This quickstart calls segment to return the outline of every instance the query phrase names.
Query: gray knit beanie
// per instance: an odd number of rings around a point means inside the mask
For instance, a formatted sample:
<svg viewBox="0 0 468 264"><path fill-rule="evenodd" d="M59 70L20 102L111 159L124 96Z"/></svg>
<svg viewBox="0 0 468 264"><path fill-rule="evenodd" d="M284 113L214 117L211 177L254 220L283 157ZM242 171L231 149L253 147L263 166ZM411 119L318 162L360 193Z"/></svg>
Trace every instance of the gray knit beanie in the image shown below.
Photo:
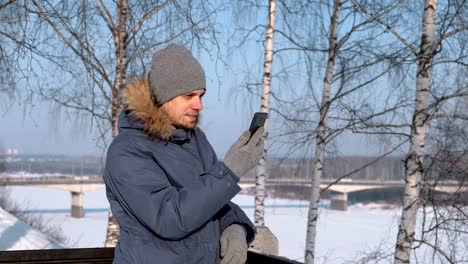
<svg viewBox="0 0 468 264"><path fill-rule="evenodd" d="M171 44L167 47L157 52L153 55L150 75L150 85L152 94L156 97L158 103L162 104L180 95L182 95L198 89L206 89L206 83L204 71L199 62L195 59L191 53L191 51L180 45Z"/></svg>

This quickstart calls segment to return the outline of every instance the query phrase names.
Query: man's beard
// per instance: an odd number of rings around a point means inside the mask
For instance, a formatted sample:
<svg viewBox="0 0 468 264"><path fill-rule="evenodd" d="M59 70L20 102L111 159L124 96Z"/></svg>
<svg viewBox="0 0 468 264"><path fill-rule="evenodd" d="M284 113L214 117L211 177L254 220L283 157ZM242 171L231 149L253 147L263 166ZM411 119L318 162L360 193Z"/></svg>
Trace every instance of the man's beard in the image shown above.
<svg viewBox="0 0 468 264"><path fill-rule="evenodd" d="M174 127L179 128L186 129L188 130L193 129L199 125L201 117L201 113L199 112L198 111L197 116L195 122L196 123L189 123L183 122L181 123L176 120L171 120L174 126ZM184 119L186 115L185 115L180 119L184 120Z"/></svg>

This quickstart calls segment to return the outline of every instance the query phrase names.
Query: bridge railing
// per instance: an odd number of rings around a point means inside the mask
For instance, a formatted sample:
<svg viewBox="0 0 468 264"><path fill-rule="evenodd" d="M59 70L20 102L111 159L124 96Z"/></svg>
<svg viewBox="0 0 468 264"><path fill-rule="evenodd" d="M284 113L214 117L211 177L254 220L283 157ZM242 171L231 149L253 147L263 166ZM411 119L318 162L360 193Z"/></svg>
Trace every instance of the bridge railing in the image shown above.
<svg viewBox="0 0 468 264"><path fill-rule="evenodd" d="M11 186L18 185L16 186L27 185L42 185L65 184L103 184L104 182L102 177L98 176L41 176L39 177L0 177L0 186Z"/></svg>
<svg viewBox="0 0 468 264"><path fill-rule="evenodd" d="M7 264L18 263L27 264L63 264L67 263L82 264L89 264L93 263L98 264L111 264L114 256L114 248L80 248L76 249L57 249L35 250L7 251L0 251L0 264ZM254 252L248 250L248 254L246 264L264 263L275 264L301 264L299 262L276 256L267 255Z"/></svg>

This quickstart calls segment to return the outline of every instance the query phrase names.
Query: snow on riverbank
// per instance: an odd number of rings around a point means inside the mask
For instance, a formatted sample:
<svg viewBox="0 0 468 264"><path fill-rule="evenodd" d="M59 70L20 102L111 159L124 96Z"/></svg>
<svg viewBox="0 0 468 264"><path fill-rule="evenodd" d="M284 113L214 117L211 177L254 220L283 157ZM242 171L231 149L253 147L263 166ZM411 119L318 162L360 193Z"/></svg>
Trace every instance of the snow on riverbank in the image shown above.
<svg viewBox="0 0 468 264"><path fill-rule="evenodd" d="M0 250L13 250L36 249L61 248L62 246L60 243L56 242L52 239L41 233L33 229L28 225L9 213L0 208Z"/></svg>

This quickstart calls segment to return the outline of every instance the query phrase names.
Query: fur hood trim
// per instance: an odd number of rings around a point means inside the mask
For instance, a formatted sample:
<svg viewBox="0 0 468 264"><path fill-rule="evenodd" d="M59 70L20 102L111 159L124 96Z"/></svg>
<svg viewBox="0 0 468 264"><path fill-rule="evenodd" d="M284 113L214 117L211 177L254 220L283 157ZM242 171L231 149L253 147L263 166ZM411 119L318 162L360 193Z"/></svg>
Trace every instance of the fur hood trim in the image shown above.
<svg viewBox="0 0 468 264"><path fill-rule="evenodd" d="M130 113L130 117L142 121L144 124L144 129L145 133L152 137L156 137L165 140L170 140L171 136L175 129L172 125L166 112L157 104L157 100L153 96L150 91L149 77L146 74L145 76L134 80L126 86L122 93L122 101L126 106Z"/></svg>

